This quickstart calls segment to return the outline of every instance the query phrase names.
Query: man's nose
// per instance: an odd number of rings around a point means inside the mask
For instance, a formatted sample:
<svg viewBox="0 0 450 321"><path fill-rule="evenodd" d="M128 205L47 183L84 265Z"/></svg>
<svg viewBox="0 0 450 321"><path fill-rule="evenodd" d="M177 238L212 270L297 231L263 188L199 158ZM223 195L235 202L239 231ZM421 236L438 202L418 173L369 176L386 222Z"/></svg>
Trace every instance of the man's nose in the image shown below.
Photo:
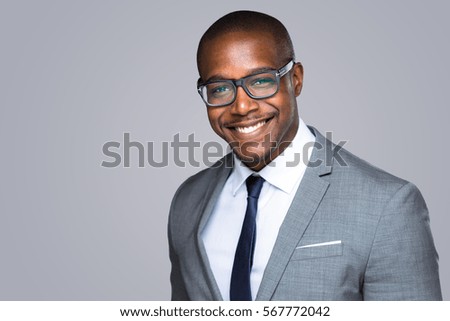
<svg viewBox="0 0 450 321"><path fill-rule="evenodd" d="M231 111L233 114L246 115L250 112L258 108L259 106L258 102L254 99L249 96L241 86L239 86L236 90L236 98L234 102L230 107L231 107Z"/></svg>

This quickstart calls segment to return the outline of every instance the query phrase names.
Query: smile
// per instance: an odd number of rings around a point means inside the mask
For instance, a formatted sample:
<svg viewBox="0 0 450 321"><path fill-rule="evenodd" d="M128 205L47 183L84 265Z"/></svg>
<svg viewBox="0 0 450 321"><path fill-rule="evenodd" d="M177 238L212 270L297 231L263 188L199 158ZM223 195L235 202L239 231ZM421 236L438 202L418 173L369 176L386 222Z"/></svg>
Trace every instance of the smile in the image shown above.
<svg viewBox="0 0 450 321"><path fill-rule="evenodd" d="M263 126L267 121L265 120L263 121L261 121L254 125L245 127L235 127L236 131L240 132L241 133L247 134L252 132Z"/></svg>

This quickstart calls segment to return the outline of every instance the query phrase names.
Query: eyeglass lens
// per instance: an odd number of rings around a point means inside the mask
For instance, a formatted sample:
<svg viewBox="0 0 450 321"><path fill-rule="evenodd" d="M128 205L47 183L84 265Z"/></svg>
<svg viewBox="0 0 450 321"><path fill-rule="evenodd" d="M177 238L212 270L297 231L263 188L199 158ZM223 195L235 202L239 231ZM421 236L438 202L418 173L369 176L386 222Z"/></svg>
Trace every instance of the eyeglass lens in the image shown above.
<svg viewBox="0 0 450 321"><path fill-rule="evenodd" d="M264 73L255 75L245 78L243 85L248 93L249 93L255 98L262 98L270 96L276 93L278 89L278 83L275 75L271 73ZM236 91L235 85L229 81L224 81L222 82L214 82L208 84L202 88L202 94L209 104L214 105L223 105L231 103L235 99Z"/></svg>

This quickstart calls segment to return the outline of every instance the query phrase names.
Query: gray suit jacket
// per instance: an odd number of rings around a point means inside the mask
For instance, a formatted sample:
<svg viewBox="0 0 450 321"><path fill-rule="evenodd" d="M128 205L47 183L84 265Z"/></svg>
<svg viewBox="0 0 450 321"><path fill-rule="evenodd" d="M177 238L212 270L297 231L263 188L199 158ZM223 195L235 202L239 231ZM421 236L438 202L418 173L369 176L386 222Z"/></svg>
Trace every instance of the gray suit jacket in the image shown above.
<svg viewBox="0 0 450 321"><path fill-rule="evenodd" d="M442 300L438 271L438 257L432 238L426 205L418 189L412 184L391 175L373 166L331 143L314 128L310 128L316 137L316 145L312 153L311 160L280 230L257 295L257 300ZM232 158L229 153L213 167L202 171L186 180L175 194L170 211L168 231L171 265L172 300L223 300L212 273L200 234L232 169Z"/></svg>

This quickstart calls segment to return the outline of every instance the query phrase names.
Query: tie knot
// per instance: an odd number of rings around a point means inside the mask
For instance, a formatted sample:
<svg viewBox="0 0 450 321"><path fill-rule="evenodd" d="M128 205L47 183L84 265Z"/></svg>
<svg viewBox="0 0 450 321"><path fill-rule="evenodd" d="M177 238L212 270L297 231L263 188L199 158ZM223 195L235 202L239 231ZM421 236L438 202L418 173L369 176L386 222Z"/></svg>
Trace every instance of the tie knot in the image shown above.
<svg viewBox="0 0 450 321"><path fill-rule="evenodd" d="M264 182L264 180L261 176L257 176L251 175L246 179L246 183L248 195L248 197L259 198L260 193Z"/></svg>

